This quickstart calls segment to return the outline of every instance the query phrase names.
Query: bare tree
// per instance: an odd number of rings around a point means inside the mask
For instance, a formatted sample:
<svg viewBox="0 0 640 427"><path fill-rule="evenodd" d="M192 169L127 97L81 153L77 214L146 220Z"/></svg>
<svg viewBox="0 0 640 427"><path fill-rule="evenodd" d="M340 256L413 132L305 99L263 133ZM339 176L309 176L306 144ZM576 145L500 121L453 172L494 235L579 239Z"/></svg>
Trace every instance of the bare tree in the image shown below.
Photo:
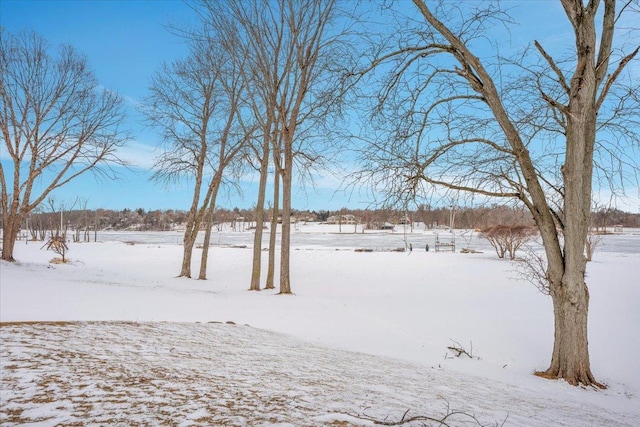
<svg viewBox="0 0 640 427"><path fill-rule="evenodd" d="M52 235L49 241L42 247L46 247L46 250L50 250L56 253L61 256L61 263L67 263L66 254L69 249L66 243L66 237L62 235Z"/></svg>
<svg viewBox="0 0 640 427"><path fill-rule="evenodd" d="M292 188L294 164L294 156L297 150L294 144L297 129L314 110L327 109L322 103L327 101L313 92L321 83L320 79L326 76L323 72L322 58L333 53L328 48L331 39L327 35L329 26L335 15L335 0L319 0L300 3L282 0L280 6L281 13L286 23L289 34L288 43L285 48L285 62L283 67L284 87L278 100L277 115L282 136L283 161L282 166L282 191L283 195L280 276L280 294L291 294L290 265L290 253Z"/></svg>
<svg viewBox="0 0 640 427"><path fill-rule="evenodd" d="M413 0L423 22L408 18L394 40L395 50L377 46L370 64L356 77L384 64L389 72L378 95L375 120L389 131L374 142L363 159L373 182L384 184L391 194L417 195L432 186L502 198L517 199L528 208L540 232L547 261L545 275L553 302L555 323L554 344L550 366L541 376L564 379L570 383L601 386L592 375L588 353L587 323L589 295L585 281L586 260L584 250L588 227L593 182L599 177L617 188L624 184L603 171L619 171L624 180L625 172L638 166L629 150L636 146L640 107L637 82L623 72L638 53L637 39L624 36L614 44L615 29L623 26L624 14L632 11L632 2L560 0L573 37L572 57L561 60L537 41L516 60L508 61L500 55L479 57L475 52L500 49L499 30L512 22L497 2L467 3L439 2L430 7L422 0Z"/></svg>
<svg viewBox="0 0 640 427"><path fill-rule="evenodd" d="M89 171L101 177L114 178L115 174L111 166L124 164L117 156L117 150L128 138L119 127L124 117L122 99L116 94L100 87L85 58L69 46L61 46L56 54L52 53L46 41L37 34L27 32L13 35L0 28L0 132L9 162L0 164L1 210L3 221L2 260L13 261L14 244L24 220L30 212L46 199L50 193ZM33 186L38 179L39 185Z"/></svg>
<svg viewBox="0 0 640 427"><path fill-rule="evenodd" d="M229 61L224 49L216 45L207 29L191 40L192 48L189 57L161 67L152 81L150 96L147 100L144 111L151 124L160 129L167 146L156 162L154 178L171 183L185 179L193 181L191 206L189 210L184 237L183 258L179 277L191 277L191 264L194 245L208 210L210 219L215 208L215 201L227 167L241 150L243 138L232 133L236 123L241 87L233 67L233 62ZM205 272L200 271L200 278L206 278L206 261L204 265Z"/></svg>
<svg viewBox="0 0 640 427"><path fill-rule="evenodd" d="M272 31L269 19L274 17L265 13L268 4L260 1L244 2L239 1L221 2L202 0L200 8L196 9L204 24L216 29L216 36L220 43L227 48L231 60L243 64L236 70L247 86L248 107L252 113L256 124L256 132L252 134L246 154L246 161L251 168L259 173L258 196L255 212L256 225L254 235L252 273L249 290L260 291L262 238L264 227L264 209L273 141L276 130L275 104L277 93L271 88L278 87L277 77L278 52L283 36L282 31Z"/></svg>
<svg viewBox="0 0 640 427"><path fill-rule="evenodd" d="M228 60L224 62L221 83L221 89L225 98L225 114L220 120L222 127L211 155L211 167L213 174L210 184L211 197L209 202L208 213L199 276L200 281L206 279L206 275L211 233L217 198L221 185L226 182L230 185L239 177L242 166L240 155L246 144L252 138L253 128L243 121L241 111L242 100L245 95L247 85L240 71L245 65L243 61ZM226 59L234 45L230 45L225 53ZM208 43L212 46L216 40L209 38Z"/></svg>
<svg viewBox="0 0 640 427"><path fill-rule="evenodd" d="M156 161L154 179L170 182L177 182L187 177L193 180L192 198L183 241L183 258L179 277L191 277L191 262L193 249L211 194L208 190L209 186L204 181L208 158L209 141L213 138L210 132L209 123L213 121L217 105L216 81L220 78L218 67L210 68L201 63L201 57L192 55L186 59L163 65L152 80L150 97L146 101L144 111L150 123L160 129L166 145L165 151Z"/></svg>
<svg viewBox="0 0 640 427"><path fill-rule="evenodd" d="M254 254L250 290L260 290L262 232L264 221L264 208L269 159L276 158L275 162L280 164L273 169L280 170L282 181L282 227L280 273L280 294L291 294L290 271L290 226L293 176L296 165L317 164L323 156L313 154L313 147L307 143L312 139L302 137L308 127L325 119L326 112L336 104L327 101L327 95L336 92L331 90L330 69L325 66L340 57L330 50L340 32L330 33L329 28L336 15L335 0L316 0L301 2L286 0L266 1L262 0L221 2L202 0L209 21L225 21L226 33L241 38L241 44L237 46L237 55L247 59L247 67L242 71L249 84L249 97L259 130L260 142L255 151L260 161L260 171L259 198L256 207L256 230L254 238ZM338 75L334 74L336 83Z"/></svg>

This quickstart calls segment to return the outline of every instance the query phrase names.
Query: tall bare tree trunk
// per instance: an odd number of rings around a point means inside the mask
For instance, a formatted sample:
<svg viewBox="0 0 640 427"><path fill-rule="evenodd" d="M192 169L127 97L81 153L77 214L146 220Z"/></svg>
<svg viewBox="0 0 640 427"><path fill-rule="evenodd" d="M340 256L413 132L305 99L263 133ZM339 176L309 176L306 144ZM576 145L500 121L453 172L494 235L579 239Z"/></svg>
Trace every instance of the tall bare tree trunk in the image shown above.
<svg viewBox="0 0 640 427"><path fill-rule="evenodd" d="M211 232L212 224L209 218L205 223L205 233L203 241L201 259L200 268L199 273L198 280L205 280L207 279L206 275L207 269L208 254L210 243ZM213 211L209 209L208 213L213 213Z"/></svg>
<svg viewBox="0 0 640 427"><path fill-rule="evenodd" d="M287 129L283 129L285 146L284 153L284 165L282 177L283 183L283 200L282 219L281 242L280 275L280 281L279 294L291 294L290 265L291 206L292 174L293 164L292 136L288 134Z"/></svg>
<svg viewBox="0 0 640 427"><path fill-rule="evenodd" d="M13 255L15 245L19 232L22 219L19 210L19 201L18 197L19 193L17 184L19 181L19 168L14 173L13 195L11 204L8 203L9 196L4 185L2 187L2 200L0 200L2 211L2 230L3 234L1 259L5 261L16 262ZM0 176L4 183L4 171L0 167Z"/></svg>
<svg viewBox="0 0 640 427"><path fill-rule="evenodd" d="M588 344L587 322L589 306L589 294L585 279L587 259L584 254L584 245L587 237L590 221L594 148L595 142L597 113L594 101L597 97L597 87L595 51L596 41L594 26L585 25L582 34L577 37L579 57L576 72L571 81L571 98L568 108L566 132L566 156L562 171L564 186L564 273L560 283L550 283L550 293L553 300L555 327L554 347L550 366L544 374L551 377L562 378L571 384L592 384L600 386L595 380L591 372Z"/></svg>
<svg viewBox="0 0 640 427"><path fill-rule="evenodd" d="M262 150L262 155L260 167L260 176L258 198L256 205L256 225L254 237L252 270L250 286L249 290L260 291L261 262L262 260L262 241L264 221L264 210L266 187L268 175L269 155L270 151L269 144L269 132L265 132Z"/></svg>
<svg viewBox="0 0 640 427"><path fill-rule="evenodd" d="M279 208L279 203L280 193L279 189L280 183L280 175L277 165L276 167L276 171L274 175L274 186L273 190L274 194L273 210L270 225L269 250L268 268L265 286L265 289L275 289L275 285L274 281L275 273L276 247L277 232Z"/></svg>
<svg viewBox="0 0 640 427"><path fill-rule="evenodd" d="M328 26L336 15L335 0L293 1L289 0L261 1L236 1L220 2L205 0L214 17L227 13L233 18L233 32L241 33L243 51L240 56L248 60L242 63L250 67L249 74L252 88L250 92L251 103L257 118L265 119L268 126L262 125L260 130L275 150L276 142L269 139L285 139L286 161L282 190L284 195L281 254L280 293L291 293L289 274L289 253L291 209L291 185L294 152L292 146L297 126L304 122L312 123L309 117L317 118L321 114L326 114L327 106L331 105L321 93L331 79L326 78L331 74L325 66L334 60L329 48L335 35L328 34ZM264 187L269 159L268 150L266 146L261 155L261 180L257 206L257 220L253 251L253 260L250 290L260 290L262 230L264 222ZM312 94L311 88L319 90ZM226 6L217 8L218 3ZM272 133L272 126L277 129Z"/></svg>

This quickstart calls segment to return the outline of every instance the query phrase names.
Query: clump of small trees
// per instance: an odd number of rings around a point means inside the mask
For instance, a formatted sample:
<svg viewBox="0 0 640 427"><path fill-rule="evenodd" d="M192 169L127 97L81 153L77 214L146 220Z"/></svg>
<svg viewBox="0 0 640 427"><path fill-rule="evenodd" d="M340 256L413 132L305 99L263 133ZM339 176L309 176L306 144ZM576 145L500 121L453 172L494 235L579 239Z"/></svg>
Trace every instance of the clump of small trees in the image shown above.
<svg viewBox="0 0 640 427"><path fill-rule="evenodd" d="M535 226L519 225L507 225L501 224L486 227L481 230L481 236L487 239L496 252L499 258L503 259L508 255L510 260L516 259L516 251L538 234Z"/></svg>

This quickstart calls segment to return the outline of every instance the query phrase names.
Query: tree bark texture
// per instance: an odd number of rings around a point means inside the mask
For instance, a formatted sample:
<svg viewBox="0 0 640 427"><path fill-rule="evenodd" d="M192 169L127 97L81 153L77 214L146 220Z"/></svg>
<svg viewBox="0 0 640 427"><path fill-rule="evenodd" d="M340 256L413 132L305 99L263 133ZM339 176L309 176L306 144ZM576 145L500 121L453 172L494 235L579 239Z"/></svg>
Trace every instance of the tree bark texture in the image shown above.
<svg viewBox="0 0 640 427"><path fill-rule="evenodd" d="M20 218L4 216L5 219L3 225L2 259L2 260L7 261L14 262L15 260L13 256L15 244L20 230Z"/></svg>
<svg viewBox="0 0 640 427"><path fill-rule="evenodd" d="M279 186L280 188L280 174L276 165L276 172L274 175L274 186L273 191L274 197L272 217L270 224L269 249L269 253L267 274L265 286L265 289L275 289L275 274L276 252L276 242L277 236L278 218L280 207L279 203L280 195Z"/></svg>
<svg viewBox="0 0 640 427"><path fill-rule="evenodd" d="M564 284L553 287L557 290L551 292L554 311L554 343L551 362L549 368L545 371L536 374L545 378L564 379L569 383L573 385L581 384L602 387L595 379L591 371L588 344L587 322L588 318L589 294L586 285L578 286L572 285L569 277Z"/></svg>
<svg viewBox="0 0 640 427"><path fill-rule="evenodd" d="M205 233L201 258L199 275L198 280L207 280L207 272L208 256L211 238L211 235L213 223L213 218L215 210L217 195L222 177L221 175L217 175L214 179L214 183L212 184L214 188L208 209Z"/></svg>
<svg viewBox="0 0 640 427"><path fill-rule="evenodd" d="M183 239L183 255L180 273L178 277L182 277L191 278L191 265L193 249L201 223L197 210L193 212L193 207L189 214L185 232Z"/></svg>
<svg viewBox="0 0 640 427"><path fill-rule="evenodd" d="M193 225L192 223L190 228L187 224L187 229L183 238L183 255L180 273L178 277L182 277L191 278L191 265L193 249L197 235L197 228L194 233Z"/></svg>
<svg viewBox="0 0 640 427"><path fill-rule="evenodd" d="M280 275L280 279L279 294L291 294L290 263L290 248L291 226L291 198L293 162L292 137L287 134L285 129L284 141L285 147L284 154L283 183L283 200L282 219L281 242Z"/></svg>

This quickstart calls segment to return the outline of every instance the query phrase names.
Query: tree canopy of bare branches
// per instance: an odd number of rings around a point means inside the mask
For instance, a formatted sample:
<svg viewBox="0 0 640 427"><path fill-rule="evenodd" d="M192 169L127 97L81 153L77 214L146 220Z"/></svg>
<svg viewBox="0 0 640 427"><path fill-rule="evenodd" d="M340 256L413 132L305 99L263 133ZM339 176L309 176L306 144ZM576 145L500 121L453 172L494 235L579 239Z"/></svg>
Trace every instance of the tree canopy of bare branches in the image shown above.
<svg viewBox="0 0 640 427"><path fill-rule="evenodd" d="M210 35L210 31L206 29L190 37L191 51L187 58L162 66L152 81L151 94L147 100L144 111L150 123L161 131L166 148L156 161L154 178L168 182L189 180L193 183L191 204L183 242L183 260L179 277L191 277L192 254L197 236L207 217L205 243L202 256L199 278L206 279L206 269L211 222L219 189L224 182L232 182L234 174L229 171L237 161L247 139L239 124L241 98L245 87L237 68L238 64L230 59L230 53L216 44Z"/></svg>
<svg viewBox="0 0 640 427"><path fill-rule="evenodd" d="M14 35L0 29L0 133L3 142L0 155L4 159L0 165L1 205L3 224L2 260L12 261L15 241L25 217L41 203L52 192L89 171L106 178L116 177L112 166L124 164L117 156L117 149L125 143L128 137L120 128L124 116L122 99L115 93L100 87L85 58L70 46L61 46L55 53L41 36L28 32Z"/></svg>
<svg viewBox="0 0 640 427"><path fill-rule="evenodd" d="M332 65L342 57L337 52L341 31L331 27L336 23L336 0L293 1L289 0L266 1L262 0L222 2L203 0L200 13L204 22L209 22L220 30L217 35L222 44L234 49L237 58L244 58L245 64L239 71L248 84L247 99L256 124L255 144L252 153L252 163L260 172L253 265L250 290L260 290L262 235L266 186L270 167L273 166L275 189L282 183L282 226L279 289L281 294L291 294L290 267L290 236L293 182L296 172L303 182L309 178L308 169L322 164L333 142L320 134L329 112L339 104L340 98L334 89L339 85L340 76ZM274 200L274 206L279 206L279 200ZM273 246L269 254L273 260ZM280 196L275 190L274 199Z"/></svg>
<svg viewBox="0 0 640 427"><path fill-rule="evenodd" d="M499 50L514 21L498 2L459 2L441 1L428 5L424 0L412 0L419 17L395 15L401 24L394 36L375 44L368 53L367 63L353 73L354 79L366 79L366 95L375 101L370 119L376 133L362 153L363 176L394 199L415 198L434 187L477 194L487 198L515 199L528 208L539 230L548 262L545 275L553 301L555 321L555 338L550 367L541 376L562 378L573 384L598 385L591 372L588 350L587 325L589 295L585 282L586 260L584 255L593 185L602 182L619 191L638 175L637 153L640 130L640 91L629 65L638 61L637 22L625 15L638 15L637 2L560 0L569 40L570 55L535 39L530 46L506 59ZM395 2L385 13L402 8ZM370 90L375 83L380 90L373 96ZM374 76L372 70L383 71Z"/></svg>

